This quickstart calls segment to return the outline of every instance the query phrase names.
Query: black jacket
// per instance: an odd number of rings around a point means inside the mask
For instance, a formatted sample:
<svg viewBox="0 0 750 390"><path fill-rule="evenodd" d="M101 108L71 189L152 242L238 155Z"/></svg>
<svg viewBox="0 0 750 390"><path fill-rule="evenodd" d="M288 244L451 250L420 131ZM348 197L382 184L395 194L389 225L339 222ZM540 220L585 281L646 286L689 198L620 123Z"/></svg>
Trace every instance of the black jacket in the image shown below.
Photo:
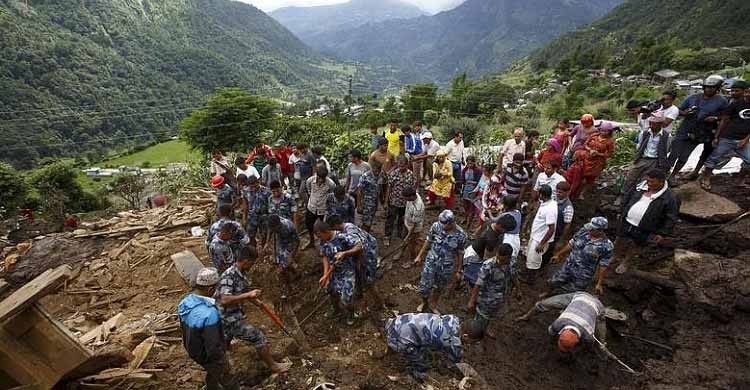
<svg viewBox="0 0 750 390"><path fill-rule="evenodd" d="M659 144L657 148L658 163L658 167L666 170L668 166L668 162L667 160L668 156L669 140L670 139L669 135L666 131L662 129L661 131L662 135ZM635 159L634 161L638 161L642 158L649 140L651 136L651 129L642 134L643 139L641 141L638 147Z"/></svg>
<svg viewBox="0 0 750 390"><path fill-rule="evenodd" d="M656 234L664 236L668 236L672 234L674 226L677 221L680 207L680 203L669 188L662 195L652 201L646 211L637 227L651 234ZM633 205L639 201L643 192L634 189L624 196L623 203L625 206L622 216L623 225L628 222L626 220L628 212Z"/></svg>

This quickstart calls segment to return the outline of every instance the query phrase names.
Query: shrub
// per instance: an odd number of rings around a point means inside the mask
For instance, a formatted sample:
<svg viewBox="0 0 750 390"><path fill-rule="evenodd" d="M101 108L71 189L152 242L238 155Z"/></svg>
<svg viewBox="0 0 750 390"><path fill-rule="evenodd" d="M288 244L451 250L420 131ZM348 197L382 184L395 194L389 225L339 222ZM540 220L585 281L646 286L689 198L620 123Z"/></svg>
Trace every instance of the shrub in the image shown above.
<svg viewBox="0 0 750 390"><path fill-rule="evenodd" d="M4 163L0 163L0 218L9 215L14 215L17 211L19 207L23 206L27 199L29 190L28 185L21 174L8 164Z"/></svg>

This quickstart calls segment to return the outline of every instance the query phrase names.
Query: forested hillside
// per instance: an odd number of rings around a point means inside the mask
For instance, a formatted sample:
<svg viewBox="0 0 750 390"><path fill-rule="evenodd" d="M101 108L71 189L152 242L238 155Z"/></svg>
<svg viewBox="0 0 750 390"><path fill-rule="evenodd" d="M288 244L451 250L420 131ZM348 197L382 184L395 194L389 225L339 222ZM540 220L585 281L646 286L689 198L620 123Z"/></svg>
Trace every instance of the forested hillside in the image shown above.
<svg viewBox="0 0 750 390"><path fill-rule="evenodd" d="M422 81L446 82L458 73L466 72L471 76L502 70L513 62L563 33L589 23L604 15L622 0L469 0L456 8L436 15L404 20L393 20L321 34L310 44L328 53L344 58L380 64L394 65L418 74Z"/></svg>
<svg viewBox="0 0 750 390"><path fill-rule="evenodd" d="M559 65L563 61L563 67L577 66L590 69L605 67L627 73L650 72L668 67L680 70L705 70L718 69L728 66L740 66L750 54L750 31L745 24L750 18L750 1L744 0L628 0L609 14L590 25L561 36L531 55L531 63L536 69ZM729 47L733 49L716 50Z"/></svg>
<svg viewBox="0 0 750 390"><path fill-rule="evenodd" d="M313 52L276 21L250 5L227 0L82 0L28 1L0 0L0 136L4 140L0 149L0 158L20 167L30 167L37 159L48 156L96 155L110 147L142 142L173 133L175 123L194 108L204 104L203 97L224 86L237 86L261 94L292 98L345 87L345 75L325 66L325 59Z"/></svg>
<svg viewBox="0 0 750 390"><path fill-rule="evenodd" d="M347 3L308 7L285 7L274 11L269 14L281 23L306 43L313 43L319 38L318 34L344 29L355 28L368 23L396 19L403 19L421 16L427 14L417 7L399 0L351 0Z"/></svg>

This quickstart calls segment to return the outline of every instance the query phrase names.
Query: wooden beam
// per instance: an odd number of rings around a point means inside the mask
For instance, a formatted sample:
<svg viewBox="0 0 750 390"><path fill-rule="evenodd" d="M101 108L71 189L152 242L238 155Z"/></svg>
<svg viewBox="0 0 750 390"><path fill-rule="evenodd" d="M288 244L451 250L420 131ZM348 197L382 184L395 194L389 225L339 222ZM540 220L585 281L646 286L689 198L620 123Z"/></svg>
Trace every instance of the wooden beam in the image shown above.
<svg viewBox="0 0 750 390"><path fill-rule="evenodd" d="M58 268L46 271L19 289L6 299L0 303L0 324L16 315L22 311L33 305L36 301L59 288L64 282L71 277L72 273L71 267L67 265L63 265Z"/></svg>
<svg viewBox="0 0 750 390"><path fill-rule="evenodd" d="M100 339L106 340L108 334L123 324L125 320L123 313L118 313L117 315L111 318L106 321L85 334L78 339L82 344L86 344L92 341Z"/></svg>

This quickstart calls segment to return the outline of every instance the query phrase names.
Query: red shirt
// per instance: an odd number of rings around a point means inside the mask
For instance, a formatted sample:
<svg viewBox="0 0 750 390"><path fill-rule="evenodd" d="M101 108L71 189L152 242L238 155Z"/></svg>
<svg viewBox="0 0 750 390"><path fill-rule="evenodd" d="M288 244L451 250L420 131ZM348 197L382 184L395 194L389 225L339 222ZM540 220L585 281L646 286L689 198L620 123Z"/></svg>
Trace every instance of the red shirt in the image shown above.
<svg viewBox="0 0 750 390"><path fill-rule="evenodd" d="M289 158L292 153L292 149L288 147L283 147L278 149L274 153L274 157L277 159L283 174L290 174L294 172L294 168L289 162Z"/></svg>
<svg viewBox="0 0 750 390"><path fill-rule="evenodd" d="M272 149L267 145L263 145L262 150L263 151L259 151L257 147L253 149L253 150L248 156L245 162L246 164L251 165L256 155L262 152L268 158L269 158L274 155L273 154Z"/></svg>

